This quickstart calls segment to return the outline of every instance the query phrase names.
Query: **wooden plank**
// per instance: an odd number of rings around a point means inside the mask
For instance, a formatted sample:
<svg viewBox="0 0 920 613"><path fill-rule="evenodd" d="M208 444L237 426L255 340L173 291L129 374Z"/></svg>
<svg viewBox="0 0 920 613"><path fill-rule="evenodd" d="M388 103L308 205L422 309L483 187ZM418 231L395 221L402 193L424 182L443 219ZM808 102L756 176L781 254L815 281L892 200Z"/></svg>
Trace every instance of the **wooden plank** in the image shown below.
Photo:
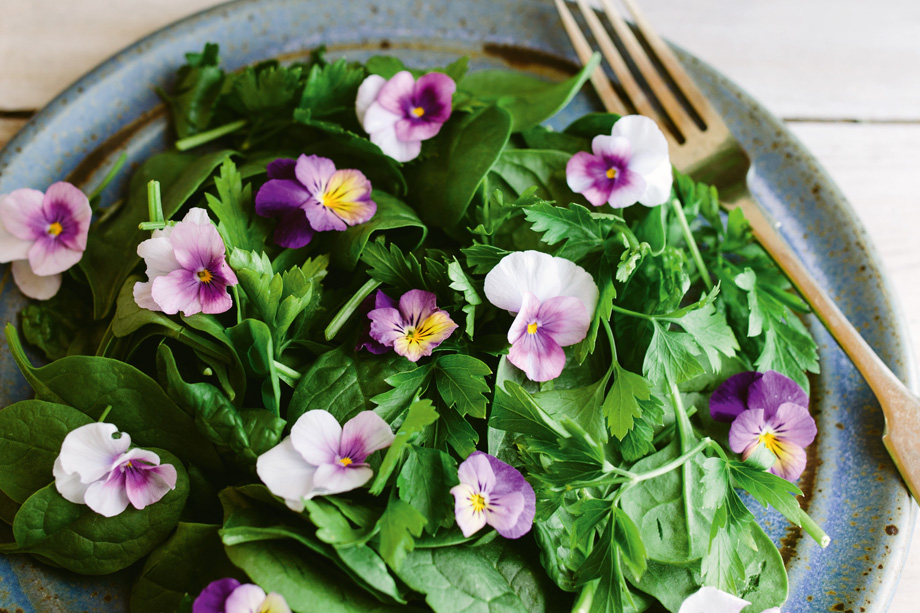
<svg viewBox="0 0 920 613"><path fill-rule="evenodd" d="M0 117L0 149L2 149L5 145L21 128L25 124L27 120L17 118L13 119Z"/></svg>

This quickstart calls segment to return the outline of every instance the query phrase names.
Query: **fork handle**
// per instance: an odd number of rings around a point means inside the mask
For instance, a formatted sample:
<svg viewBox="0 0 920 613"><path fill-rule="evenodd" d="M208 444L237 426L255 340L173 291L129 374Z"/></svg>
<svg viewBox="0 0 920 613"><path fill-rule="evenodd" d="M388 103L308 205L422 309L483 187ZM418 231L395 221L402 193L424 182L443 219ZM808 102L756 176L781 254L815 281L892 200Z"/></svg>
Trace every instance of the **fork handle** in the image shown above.
<svg viewBox="0 0 920 613"><path fill-rule="evenodd" d="M920 402L920 398L911 393L878 356L822 288L774 227L748 191L733 204L740 206L748 221L755 237L786 274L858 369L878 399L885 417L884 443L914 498L920 501Z"/></svg>

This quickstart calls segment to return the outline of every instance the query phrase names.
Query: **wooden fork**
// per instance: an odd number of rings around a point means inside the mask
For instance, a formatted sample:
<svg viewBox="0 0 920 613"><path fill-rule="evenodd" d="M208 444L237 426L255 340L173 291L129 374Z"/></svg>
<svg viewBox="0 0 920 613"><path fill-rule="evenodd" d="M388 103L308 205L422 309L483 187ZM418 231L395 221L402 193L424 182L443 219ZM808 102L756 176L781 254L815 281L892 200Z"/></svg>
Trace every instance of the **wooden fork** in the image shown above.
<svg viewBox="0 0 920 613"><path fill-rule="evenodd" d="M741 207L756 238L786 274L853 362L877 397L885 416L884 443L914 498L920 500L920 399L910 392L875 353L796 256L752 197L746 181L750 160L719 115L685 71L671 50L651 27L633 0L621 0L632 14L636 28L673 84L679 89L685 100L679 100L611 0L599 0L614 32L628 55L624 57L614 44L588 0L575 1L633 109L671 128L666 130L672 162L677 168L699 180L715 185L725 199L724 208ZM586 63L593 52L564 0L554 0L565 28L582 62ZM629 108L613 87L600 65L591 76L592 83L608 111L626 115ZM628 58L646 84L647 90L638 84L629 67ZM688 106L702 122L702 128L696 123Z"/></svg>

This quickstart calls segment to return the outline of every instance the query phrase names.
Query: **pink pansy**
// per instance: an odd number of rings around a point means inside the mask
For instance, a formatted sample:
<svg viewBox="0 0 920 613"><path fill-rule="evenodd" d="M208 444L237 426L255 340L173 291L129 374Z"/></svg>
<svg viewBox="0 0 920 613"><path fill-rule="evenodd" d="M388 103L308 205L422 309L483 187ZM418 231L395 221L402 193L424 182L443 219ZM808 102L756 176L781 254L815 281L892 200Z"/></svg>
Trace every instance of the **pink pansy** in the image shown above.
<svg viewBox="0 0 920 613"><path fill-rule="evenodd" d="M74 503L87 505L95 512L106 517L113 517L124 511L130 503L135 509L141 509L160 500L169 491L175 489L177 477L176 469L171 464L160 464L160 458L156 453L138 448L130 449L131 437L124 432L116 439L117 426L107 423L92 423L73 430L65 438L53 467L56 489L66 499Z"/></svg>
<svg viewBox="0 0 920 613"><path fill-rule="evenodd" d="M367 317L371 320L370 337L385 347L392 347L397 353L413 362L418 361L421 357L431 355L433 349L449 337L457 327L448 314L436 306L436 298L433 293L416 289L403 294L396 306L387 306L387 301L393 302L384 294L378 301L379 307L369 312Z"/></svg>
<svg viewBox="0 0 920 613"><path fill-rule="evenodd" d="M477 450L460 464L458 471L459 484L450 490L455 499L455 518L464 536L468 537L488 524L496 529L502 537L514 539L519 538L531 530L535 514L535 492L518 470L490 455Z"/></svg>
<svg viewBox="0 0 920 613"><path fill-rule="evenodd" d="M610 135L599 135L592 140L592 153L582 152L576 153L568 162L566 172L568 185L574 192L583 194L592 205L601 206L606 203L615 208L627 207L637 202L650 207L662 204L669 198L672 182L672 173L665 136L652 119L637 114L620 118L615 124Z"/></svg>
<svg viewBox="0 0 920 613"><path fill-rule="evenodd" d="M291 609L282 595L273 592L268 594L261 588L254 584L242 584L234 578L225 578L211 582L205 587L192 604L192 613L291 613Z"/></svg>
<svg viewBox="0 0 920 613"><path fill-rule="evenodd" d="M698 591L686 598L677 613L739 613L751 603L748 601L710 586L703 586ZM779 606L762 611L762 613L781 613Z"/></svg>
<svg viewBox="0 0 920 613"><path fill-rule="evenodd" d="M373 411L363 411L341 426L332 414L324 410L312 410L303 414L292 427L291 434L278 445L260 456L257 461L257 474L273 494L284 499L289 508L298 512L304 510L304 502L316 496L336 494L356 489L371 479L373 472L366 460L371 453L389 446L395 438L390 426Z"/></svg>
<svg viewBox="0 0 920 613"><path fill-rule="evenodd" d="M508 332L508 340L512 346L507 359L525 373L532 381L547 381L557 378L565 366L565 356L562 347L576 344L585 338L598 301L598 289L591 275L571 261L535 251L514 252L501 260L486 276L484 290L491 304L517 315Z"/></svg>
<svg viewBox="0 0 920 613"><path fill-rule="evenodd" d="M5 196L0 196L0 263L10 262L14 280L24 295L37 299L48 299L56 294L61 284L61 273L79 262L86 248L88 232L92 214L88 199L83 192L65 181L51 184L45 193L32 189L18 189Z"/></svg>
<svg viewBox="0 0 920 613"><path fill-rule="evenodd" d="M134 299L141 308L173 314L181 311L186 317L200 312L210 314L223 313L231 308L232 302L227 288L238 283L235 273L225 262L226 248L217 230L211 222L206 211L200 208L192 208L181 222L153 232L153 237L140 243L136 252L144 259L147 266L148 282L137 282L134 287Z"/></svg>
<svg viewBox="0 0 920 613"><path fill-rule="evenodd" d="M410 161L420 154L421 142L437 135L443 124L450 118L452 97L457 88L455 82L445 74L431 73L424 75L416 81L409 71L401 71L388 80L378 75L371 75L360 86L356 101L356 113L359 121L373 143L377 144L385 154L400 162Z"/></svg>

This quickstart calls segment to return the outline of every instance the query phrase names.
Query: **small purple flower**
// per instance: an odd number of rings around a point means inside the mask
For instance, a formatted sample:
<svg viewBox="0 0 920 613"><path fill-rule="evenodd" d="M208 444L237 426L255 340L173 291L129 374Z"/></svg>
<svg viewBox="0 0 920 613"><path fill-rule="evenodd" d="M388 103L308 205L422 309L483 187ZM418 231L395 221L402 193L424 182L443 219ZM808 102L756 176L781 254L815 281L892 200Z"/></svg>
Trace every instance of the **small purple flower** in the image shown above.
<svg viewBox="0 0 920 613"><path fill-rule="evenodd" d="M390 446L395 438L390 426L373 411L363 411L341 426L329 412L322 410L312 410L303 414L292 427L291 434L278 445L260 456L257 461L257 474L273 494L284 499L290 509L300 512L304 509L304 501L319 495L330 495L353 490L365 484L374 473L365 460L372 452Z"/></svg>
<svg viewBox="0 0 920 613"><path fill-rule="evenodd" d="M176 469L172 465L160 463L160 458L155 452L137 448L129 450L131 437L123 432L118 439L113 437L118 431L115 425L107 423L92 423L80 427L68 433L62 444L60 453L53 466L56 490L66 499L74 503L87 505L95 512L107 517L113 517L124 511L130 503L135 509L141 509L160 500L169 491L175 489L177 477Z"/></svg>
<svg viewBox="0 0 920 613"><path fill-rule="evenodd" d="M362 303L358 310L366 319L366 323L357 344L355 351L359 351L364 349L373 354L378 355L390 351L392 347L379 342L371 336L371 319L367 317L370 312L376 309L390 308L397 309L399 304L380 290L378 290L373 294L368 296Z"/></svg>
<svg viewBox="0 0 920 613"><path fill-rule="evenodd" d="M568 162L566 172L568 185L574 192L583 194L592 205L601 206L606 203L615 208L627 207L637 202L649 207L660 205L666 201L671 191L672 173L668 152L668 145L664 135L652 119L637 114L620 118L615 124L610 135L599 135L592 140L592 153L582 152L576 153Z"/></svg>
<svg viewBox="0 0 920 613"><path fill-rule="evenodd" d="M755 372L740 373L729 378L710 397L710 415L718 421L733 421L729 433L729 446L746 460L762 442L777 458L777 462L768 471L791 481L798 479L806 465L806 454L804 448L813 442L817 432L816 425L808 410L809 399L803 389L793 380L775 371L768 371L762 374Z"/></svg>
<svg viewBox="0 0 920 613"><path fill-rule="evenodd" d="M274 235L274 241L282 247L297 248L302 247L309 243L315 231L344 230L348 227L367 222L376 212L376 204L371 200L372 188L364 174L354 169L336 169L332 160L314 155L301 155L296 161L291 159L278 159L267 166L269 180L260 189L255 198L256 212L261 216L279 218Z"/></svg>
<svg viewBox="0 0 920 613"><path fill-rule="evenodd" d="M223 313L233 306L227 287L239 283L235 274L225 261L225 246L217 230L210 221L207 212L200 208L192 208L181 222L153 232L153 237L140 243L136 252L144 259L147 266L148 282L137 282L134 287L135 302L142 308L174 314L180 311L187 316L201 312L210 314Z"/></svg>
<svg viewBox="0 0 920 613"><path fill-rule="evenodd" d="M457 327L448 314L436 306L436 298L433 293L416 289L403 294L399 301L398 308L391 306L378 307L367 314L371 321L370 334L372 338L384 346L393 348L397 353L413 362L418 361L421 357L431 355L433 349L449 337Z"/></svg>
<svg viewBox="0 0 920 613"><path fill-rule="evenodd" d="M388 80L378 75L371 75L360 86L356 101L356 115L373 143L377 144L385 154L400 162L410 161L419 155L422 141L434 137L451 115L451 104L456 85L452 78L440 73L428 73L416 81L408 71L401 71Z"/></svg>
<svg viewBox="0 0 920 613"><path fill-rule="evenodd" d="M514 539L519 538L530 531L535 516L536 502L534 490L518 470L492 456L476 450L459 466L458 475L460 483L449 490L455 499L455 518L464 536L469 537L487 524L492 526L502 537Z"/></svg>
<svg viewBox="0 0 920 613"><path fill-rule="evenodd" d="M234 578L226 578L210 582L195 600L192 607L193 613L292 613L283 596L274 592L266 594L264 590L255 584L242 584Z"/></svg>
<svg viewBox="0 0 920 613"><path fill-rule="evenodd" d="M10 262L14 280L22 292L29 297L42 300L49 299L57 293L61 283L61 273L80 261L85 250L92 212L87 198L83 192L65 181L51 184L45 193L32 189L18 189L5 196L0 196L0 263Z"/></svg>

